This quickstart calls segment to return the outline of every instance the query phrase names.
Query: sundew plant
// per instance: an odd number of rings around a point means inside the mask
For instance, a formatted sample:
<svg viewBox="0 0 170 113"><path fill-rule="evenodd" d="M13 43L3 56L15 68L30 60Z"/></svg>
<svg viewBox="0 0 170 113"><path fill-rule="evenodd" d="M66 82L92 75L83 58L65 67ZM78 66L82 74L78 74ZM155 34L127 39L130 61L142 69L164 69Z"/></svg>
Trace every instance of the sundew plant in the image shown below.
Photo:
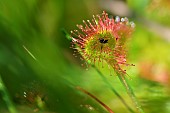
<svg viewBox="0 0 170 113"><path fill-rule="evenodd" d="M109 18L107 12L103 11L102 15L93 16L92 22L91 23L88 19L87 22L83 20L84 26L82 25L78 25L76 26L80 29L78 30L71 31L72 35L71 38L73 43L72 47L78 51L86 62L92 65L94 65L98 62L102 62L102 66L105 61L108 65L108 67L112 67L119 78L120 80L123 84L137 109L139 113L144 113L137 101L136 98L125 77L126 75L126 70L122 69L122 65L128 66L131 64L127 64L126 60L126 52L127 54L126 47L125 48L128 39L132 33L135 27L135 26L134 22L129 22L128 18L127 17L121 18L118 16L115 17L115 19L111 18Z"/></svg>
<svg viewBox="0 0 170 113"><path fill-rule="evenodd" d="M170 49L170 4L169 0L0 0L0 113L170 113Z"/></svg>

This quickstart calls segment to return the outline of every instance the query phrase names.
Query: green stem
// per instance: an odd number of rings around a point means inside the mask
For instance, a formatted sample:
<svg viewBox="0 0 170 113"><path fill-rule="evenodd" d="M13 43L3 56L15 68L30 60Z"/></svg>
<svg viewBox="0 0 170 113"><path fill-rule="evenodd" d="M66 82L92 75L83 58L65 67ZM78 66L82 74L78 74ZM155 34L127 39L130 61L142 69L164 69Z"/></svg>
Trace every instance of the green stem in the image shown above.
<svg viewBox="0 0 170 113"><path fill-rule="evenodd" d="M132 100L132 101L136 107L136 108L138 112L139 113L144 113L144 112L138 102L134 93L132 89L128 83L125 77L125 75L121 74L120 73L116 71L116 73L118 76L120 80L126 89L126 90L128 94Z"/></svg>
<svg viewBox="0 0 170 113"><path fill-rule="evenodd" d="M119 65L116 60L106 60L108 64L110 64L115 71L117 75L119 78L119 79L125 88L132 101L138 112L139 113L144 113L144 112L141 107L138 101L137 100L135 95L132 89L128 83L125 77L126 76L122 71L121 67Z"/></svg>
<svg viewBox="0 0 170 113"><path fill-rule="evenodd" d="M121 101L125 106L131 113L135 113L134 112L128 105L125 101L121 96L113 87L104 76L100 71L99 69L94 66L96 65L92 65L94 68L98 73L103 80L112 91Z"/></svg>
<svg viewBox="0 0 170 113"><path fill-rule="evenodd" d="M8 109L10 112L11 113L17 113L15 108L11 100L6 88L1 78L1 75L0 78L0 91L5 102L6 102Z"/></svg>

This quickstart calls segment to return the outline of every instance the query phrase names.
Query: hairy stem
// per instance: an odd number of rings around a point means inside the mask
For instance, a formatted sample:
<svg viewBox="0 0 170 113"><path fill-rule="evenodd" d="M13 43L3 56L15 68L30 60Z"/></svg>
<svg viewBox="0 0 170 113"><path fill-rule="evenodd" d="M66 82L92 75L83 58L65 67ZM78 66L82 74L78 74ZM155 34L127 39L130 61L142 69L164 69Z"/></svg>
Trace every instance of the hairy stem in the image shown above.
<svg viewBox="0 0 170 113"><path fill-rule="evenodd" d="M77 87L77 89L88 95L94 99L99 103L110 113L114 113L110 108L96 97L89 92L80 87Z"/></svg>
<svg viewBox="0 0 170 113"><path fill-rule="evenodd" d="M128 94L132 100L132 101L134 104L138 112L139 113L144 113L144 112L141 107L138 101L137 100L135 95L132 89L128 83L125 77L126 76L122 74L118 74L120 73L118 72L115 73L119 76L118 77L126 89L126 90Z"/></svg>
<svg viewBox="0 0 170 113"><path fill-rule="evenodd" d="M125 106L131 113L135 113L134 112L128 105L125 101L121 96L114 88L108 81L100 71L100 70L93 65L92 65L94 68L98 73L103 80L112 91L121 101Z"/></svg>
<svg viewBox="0 0 170 113"><path fill-rule="evenodd" d="M138 112L139 113L144 113L144 112L141 107L138 101L137 100L135 95L132 89L128 83L125 77L126 76L124 72L123 73L121 68L117 62L118 61L112 60L106 60L108 64L110 64L115 71L119 79L125 88L132 101Z"/></svg>
<svg viewBox="0 0 170 113"><path fill-rule="evenodd" d="M11 100L6 88L1 78L1 75L0 78L0 92L2 95L3 99L6 103L7 106L10 113L16 113L16 110Z"/></svg>
<svg viewBox="0 0 170 113"><path fill-rule="evenodd" d="M138 112L139 113L144 113L144 112L141 107L141 106L137 100L135 95L132 89L127 81L125 77L125 74L119 72L115 70L117 75L118 75L120 81L121 81L125 88L132 101L136 108Z"/></svg>

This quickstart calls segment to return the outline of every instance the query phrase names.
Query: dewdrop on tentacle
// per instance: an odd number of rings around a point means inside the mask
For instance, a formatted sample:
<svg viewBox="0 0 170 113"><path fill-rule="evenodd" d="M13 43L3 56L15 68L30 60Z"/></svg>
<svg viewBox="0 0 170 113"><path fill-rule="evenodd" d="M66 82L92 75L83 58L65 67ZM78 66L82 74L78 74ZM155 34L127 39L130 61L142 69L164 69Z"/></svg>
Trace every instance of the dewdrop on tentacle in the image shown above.
<svg viewBox="0 0 170 113"><path fill-rule="evenodd" d="M121 66L127 66L132 64L127 64L126 57L126 43L128 38L129 38L133 31L135 26L134 22L129 22L128 18L127 17L121 18L118 16L115 17L115 19L111 18L109 18L107 13L103 11L102 15L98 15L94 16L93 14L93 18L90 22L90 20L85 21L83 20L84 25L78 25L76 26L80 29L78 30L71 31L72 41L72 47L78 51L82 57L86 62L90 62L92 64L96 64L96 62L104 62L108 63L109 67L113 67L114 70L121 73L126 73L125 70L121 69Z"/></svg>

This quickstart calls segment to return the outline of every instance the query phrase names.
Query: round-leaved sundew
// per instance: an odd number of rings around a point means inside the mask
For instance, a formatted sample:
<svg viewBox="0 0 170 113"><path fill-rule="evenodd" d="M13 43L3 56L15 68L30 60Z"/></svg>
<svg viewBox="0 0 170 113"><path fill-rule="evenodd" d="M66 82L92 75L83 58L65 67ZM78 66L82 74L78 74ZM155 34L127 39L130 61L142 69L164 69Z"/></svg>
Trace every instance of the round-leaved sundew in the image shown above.
<svg viewBox="0 0 170 113"><path fill-rule="evenodd" d="M114 18L109 18L107 13L103 11L102 15L98 15L94 16L94 14L92 21L89 20L85 21L83 20L84 25L78 25L76 26L80 29L78 30L71 31L72 44L72 48L76 49L81 55L84 61L92 63L90 64L94 64L97 62L102 62L104 61L116 71L122 73L127 73L121 68L121 65L125 65L125 66L129 65L126 60L126 55L127 53L126 48L126 44L127 40L131 35L134 30L135 25L134 22L129 22L128 18L127 17L121 18L117 16L113 19Z"/></svg>
<svg viewBox="0 0 170 113"><path fill-rule="evenodd" d="M141 107L141 106L138 102L132 89L126 79L124 75L126 75L126 71L124 70L122 66L134 65L132 64L128 64L126 59L127 55L127 50L126 46L127 42L131 35L134 30L135 26L134 22L129 22L128 18L127 17L121 18L117 16L113 19L114 18L109 18L107 13L103 11L102 15L98 15L94 16L93 17L92 21L86 20L88 21L83 21L84 25L78 25L76 26L80 29L78 30L71 31L72 47L72 48L77 50L82 57L83 60L89 64L95 65L96 62L100 63L106 62L108 65L110 69L111 66L114 70L119 79L125 88L128 94L131 98L133 103L136 108L138 113L144 113L144 112ZM100 75L102 73L98 71Z"/></svg>

